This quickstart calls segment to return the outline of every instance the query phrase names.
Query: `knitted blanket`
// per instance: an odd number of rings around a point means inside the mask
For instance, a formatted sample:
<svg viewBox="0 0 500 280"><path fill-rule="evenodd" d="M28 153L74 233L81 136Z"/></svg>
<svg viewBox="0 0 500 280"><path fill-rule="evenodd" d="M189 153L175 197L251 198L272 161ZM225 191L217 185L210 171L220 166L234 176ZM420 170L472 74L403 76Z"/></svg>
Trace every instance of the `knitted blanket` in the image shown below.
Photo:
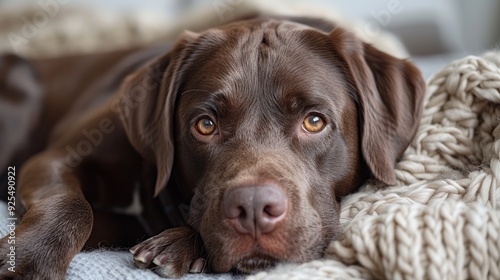
<svg viewBox="0 0 500 280"><path fill-rule="evenodd" d="M357 193L351 195L342 202L341 219L344 230L342 237L331 243L327 250L325 259L298 265L286 265L248 278L253 280L268 279L362 279L500 279L500 52L491 52L481 57L467 57L452 63L430 78L420 127L412 143L397 166L398 185L394 186L381 186L370 182Z"/></svg>

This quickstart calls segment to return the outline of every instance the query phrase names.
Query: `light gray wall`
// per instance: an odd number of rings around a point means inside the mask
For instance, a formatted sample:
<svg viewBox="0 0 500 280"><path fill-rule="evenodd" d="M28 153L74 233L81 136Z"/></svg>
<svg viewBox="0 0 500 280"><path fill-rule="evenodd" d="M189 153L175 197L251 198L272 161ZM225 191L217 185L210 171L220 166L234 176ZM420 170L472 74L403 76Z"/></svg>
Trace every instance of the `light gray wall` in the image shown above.
<svg viewBox="0 0 500 280"><path fill-rule="evenodd" d="M478 0L474 1L466 0L459 0L459 16L461 19L461 25L464 39L463 42L463 48L466 50L477 50L479 51L489 49L492 47L500 48L500 1L494 0Z"/></svg>
<svg viewBox="0 0 500 280"><path fill-rule="evenodd" d="M403 39L410 50L416 54L428 54L444 52L480 52L495 47L500 48L500 1L494 0L438 0L421 0L417 1L407 0L354 0L348 1L334 0L329 2L339 7L345 15L355 18L361 18L375 24L381 23L386 24L387 15L390 14L390 19L386 25L386 28L396 33ZM399 8L397 13L390 13L389 5L395 5Z"/></svg>

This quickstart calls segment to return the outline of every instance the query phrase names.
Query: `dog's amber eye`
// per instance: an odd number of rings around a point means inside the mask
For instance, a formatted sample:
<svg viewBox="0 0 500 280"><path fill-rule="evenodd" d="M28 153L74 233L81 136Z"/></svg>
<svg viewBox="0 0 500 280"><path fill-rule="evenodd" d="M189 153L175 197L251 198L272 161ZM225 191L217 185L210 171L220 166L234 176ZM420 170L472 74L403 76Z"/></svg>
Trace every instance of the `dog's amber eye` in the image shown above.
<svg viewBox="0 0 500 280"><path fill-rule="evenodd" d="M199 119L196 124L196 130L202 135L208 136L214 133L216 129L216 126L214 122L210 119L206 117Z"/></svg>
<svg viewBox="0 0 500 280"><path fill-rule="evenodd" d="M319 115L311 114L306 117L303 122L303 128L308 132L313 133L317 133L323 130L326 125L326 123L324 119L320 116Z"/></svg>

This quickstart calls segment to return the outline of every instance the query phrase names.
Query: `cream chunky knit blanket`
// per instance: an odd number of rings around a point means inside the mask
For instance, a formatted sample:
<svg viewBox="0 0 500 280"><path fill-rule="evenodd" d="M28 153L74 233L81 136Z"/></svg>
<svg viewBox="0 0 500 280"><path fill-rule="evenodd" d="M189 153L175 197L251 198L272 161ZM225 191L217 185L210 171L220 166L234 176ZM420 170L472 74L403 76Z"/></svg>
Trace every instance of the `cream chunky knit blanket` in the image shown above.
<svg viewBox="0 0 500 280"><path fill-rule="evenodd" d="M371 279L500 279L500 52L491 52L482 57L470 56L452 63L429 79L423 116L416 137L397 166L398 185L394 186L366 185L361 191L346 198L342 203L341 218L345 232L340 239L331 243L327 250L326 258L297 266L282 266L272 271L259 273L249 279L350 279L354 278Z"/></svg>

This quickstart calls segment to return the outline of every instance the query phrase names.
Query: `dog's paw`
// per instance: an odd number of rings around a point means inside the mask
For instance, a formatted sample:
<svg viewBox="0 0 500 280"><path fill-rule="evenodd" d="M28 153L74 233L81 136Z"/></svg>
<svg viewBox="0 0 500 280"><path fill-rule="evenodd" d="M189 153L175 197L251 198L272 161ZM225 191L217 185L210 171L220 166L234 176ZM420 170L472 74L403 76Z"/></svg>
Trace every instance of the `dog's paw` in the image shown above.
<svg viewBox="0 0 500 280"><path fill-rule="evenodd" d="M130 251L134 256L135 265L141 268L148 268L152 269L158 274L163 277L174 278L178 278L187 273L200 273L204 271L206 261L202 257L202 242L198 239L196 231L188 227L180 227L167 230L157 235L146 240L130 249Z"/></svg>

